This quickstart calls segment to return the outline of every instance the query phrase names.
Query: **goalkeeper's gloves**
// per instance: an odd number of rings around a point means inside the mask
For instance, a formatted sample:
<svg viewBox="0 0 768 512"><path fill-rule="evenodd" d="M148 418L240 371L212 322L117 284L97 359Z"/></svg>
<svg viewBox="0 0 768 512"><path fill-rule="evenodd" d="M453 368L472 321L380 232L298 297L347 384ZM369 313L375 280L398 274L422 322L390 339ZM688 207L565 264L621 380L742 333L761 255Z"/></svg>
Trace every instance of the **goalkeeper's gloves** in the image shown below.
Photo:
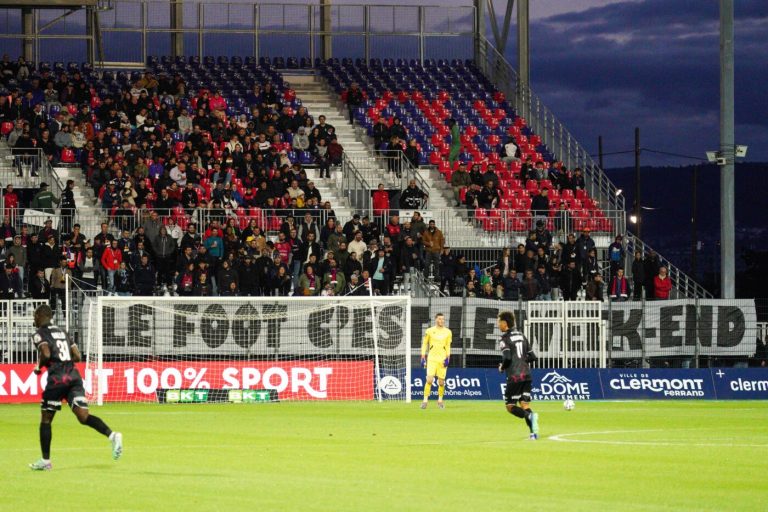
<svg viewBox="0 0 768 512"><path fill-rule="evenodd" d="M421 364L423 368L426 368L426 358L422 356L421 359Z"/></svg>
<svg viewBox="0 0 768 512"><path fill-rule="evenodd" d="M444 361L444 366L447 367L449 366L450 358L451 357L446 357Z"/></svg>

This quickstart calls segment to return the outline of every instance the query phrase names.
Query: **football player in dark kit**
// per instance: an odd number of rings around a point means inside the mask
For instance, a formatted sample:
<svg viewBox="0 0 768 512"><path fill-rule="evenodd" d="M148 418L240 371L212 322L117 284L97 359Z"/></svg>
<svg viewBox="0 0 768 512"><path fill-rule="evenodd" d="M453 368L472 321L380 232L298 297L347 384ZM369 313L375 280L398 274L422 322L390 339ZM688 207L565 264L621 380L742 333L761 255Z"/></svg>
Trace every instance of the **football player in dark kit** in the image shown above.
<svg viewBox="0 0 768 512"><path fill-rule="evenodd" d="M499 366L499 371L507 374L505 393L505 402L507 411L515 416L524 419L530 430L529 440L537 440L539 431L538 424L538 414L530 410L532 373L529 363L535 361L536 357L528 341L523 334L515 329L515 319L512 312L505 311L498 314L498 325L502 335L499 347L502 353L502 361Z"/></svg>
<svg viewBox="0 0 768 512"><path fill-rule="evenodd" d="M44 304L34 311L34 324L37 330L32 339L38 353L38 364L34 372L39 375L47 366L48 370L47 383L42 395L41 410L41 421L39 430L42 458L28 466L33 470L44 471L52 469L50 458L50 448L52 436L51 424L56 412L61 410L61 401L64 397L81 424L89 426L110 439L112 450L112 458L118 460L122 453L122 434L111 430L100 418L90 415L81 376L74 364L82 360L77 344L71 343L66 332L51 323L53 315L51 308Z"/></svg>

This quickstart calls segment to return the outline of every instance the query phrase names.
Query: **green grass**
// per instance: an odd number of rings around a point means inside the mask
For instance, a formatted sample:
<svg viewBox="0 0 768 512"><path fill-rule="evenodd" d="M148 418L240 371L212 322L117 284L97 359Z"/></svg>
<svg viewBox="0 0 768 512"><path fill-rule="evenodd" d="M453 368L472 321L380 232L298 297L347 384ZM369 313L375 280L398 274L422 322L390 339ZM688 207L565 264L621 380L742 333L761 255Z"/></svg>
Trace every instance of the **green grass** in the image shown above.
<svg viewBox="0 0 768 512"><path fill-rule="evenodd" d="M418 404L374 403L303 403L212 405L108 405L92 411L125 436L125 452L120 462L111 461L108 441L87 427L81 427L67 409L56 415L53 431L53 472L32 473L26 465L39 457L37 406L0 406L0 510L134 510L193 511L204 510L418 511L562 510L569 511L662 510L768 510L768 404L761 402L578 402L575 411L565 412L559 403L536 403L541 418L542 440L529 443L524 422L506 413L501 403L453 401L442 412L432 403L427 411L418 410Z"/></svg>

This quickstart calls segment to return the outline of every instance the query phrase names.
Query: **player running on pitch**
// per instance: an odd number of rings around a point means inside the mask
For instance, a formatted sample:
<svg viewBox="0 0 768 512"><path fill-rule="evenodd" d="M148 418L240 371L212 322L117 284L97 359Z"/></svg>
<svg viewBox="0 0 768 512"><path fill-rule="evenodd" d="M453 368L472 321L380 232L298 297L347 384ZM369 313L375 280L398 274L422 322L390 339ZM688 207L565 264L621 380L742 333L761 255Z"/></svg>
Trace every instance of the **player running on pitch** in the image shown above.
<svg viewBox="0 0 768 512"><path fill-rule="evenodd" d="M443 399L445 388L445 380L450 359L450 350L452 339L452 331L445 327L445 319L443 313L437 313L435 320L436 325L427 329L425 333L421 350L421 365L426 368L427 375L424 390L424 397L421 408L426 410L428 399L435 376L438 378L438 406L441 410L445 407Z"/></svg>
<svg viewBox="0 0 768 512"><path fill-rule="evenodd" d="M505 392L505 402L507 411L517 417L525 419L530 431L529 439L534 440L538 439L538 414L530 410L531 392L531 370L529 363L535 361L536 357L528 341L523 334L515 329L515 319L512 312L505 311L498 314L498 325L503 334L499 346L502 353L502 361L499 367L499 372L506 372L507 378Z"/></svg>
<svg viewBox="0 0 768 512"><path fill-rule="evenodd" d="M111 430L100 418L89 414L88 403L86 399L81 376L74 364L81 360L81 355L76 344L71 343L66 332L51 323L53 315L51 308L43 304L34 311L34 324L37 330L32 339L38 352L38 364L34 371L38 375L46 366L48 370L47 384L43 392L41 406L42 411L39 432L42 458L28 466L33 470L42 471L53 469L50 460L50 448L52 436L51 424L56 412L61 410L61 399L66 398L67 402L81 424L89 426L110 439L113 459L118 460L122 453L122 434Z"/></svg>

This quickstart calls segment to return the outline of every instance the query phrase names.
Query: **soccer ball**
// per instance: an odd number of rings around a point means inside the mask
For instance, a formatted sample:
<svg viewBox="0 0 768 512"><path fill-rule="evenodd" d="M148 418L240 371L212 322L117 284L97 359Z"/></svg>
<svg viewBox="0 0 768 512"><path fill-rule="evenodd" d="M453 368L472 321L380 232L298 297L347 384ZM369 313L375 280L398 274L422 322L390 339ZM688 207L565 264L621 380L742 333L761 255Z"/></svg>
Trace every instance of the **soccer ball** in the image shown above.
<svg viewBox="0 0 768 512"><path fill-rule="evenodd" d="M566 399L563 404L564 409L568 411L574 410L575 404L574 400L570 399Z"/></svg>

